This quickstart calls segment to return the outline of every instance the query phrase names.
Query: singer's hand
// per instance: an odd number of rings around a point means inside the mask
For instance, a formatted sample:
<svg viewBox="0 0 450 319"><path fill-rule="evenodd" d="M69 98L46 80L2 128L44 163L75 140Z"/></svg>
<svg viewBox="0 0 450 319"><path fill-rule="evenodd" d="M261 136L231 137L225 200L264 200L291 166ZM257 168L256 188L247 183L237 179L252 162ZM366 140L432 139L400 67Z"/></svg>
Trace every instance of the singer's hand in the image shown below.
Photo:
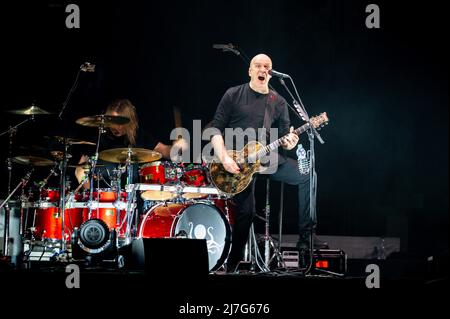
<svg viewBox="0 0 450 319"><path fill-rule="evenodd" d="M226 153L225 154L222 159L222 164L225 170L233 174L237 174L241 171L240 170L238 166L234 160Z"/></svg>
<svg viewBox="0 0 450 319"><path fill-rule="evenodd" d="M290 127L290 133L281 139L281 144L284 149L289 150L293 149L297 144L299 140L299 137L294 133L292 132L294 131L293 127Z"/></svg>

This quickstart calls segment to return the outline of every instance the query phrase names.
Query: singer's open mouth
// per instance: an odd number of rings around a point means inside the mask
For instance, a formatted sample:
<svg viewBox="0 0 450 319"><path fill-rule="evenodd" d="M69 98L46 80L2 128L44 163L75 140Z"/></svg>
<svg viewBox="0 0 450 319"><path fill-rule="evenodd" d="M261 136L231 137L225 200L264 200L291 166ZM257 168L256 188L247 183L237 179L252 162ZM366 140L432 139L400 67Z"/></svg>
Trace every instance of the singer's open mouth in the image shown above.
<svg viewBox="0 0 450 319"><path fill-rule="evenodd" d="M260 81L264 81L265 80L265 76L261 75L259 75L258 78Z"/></svg>

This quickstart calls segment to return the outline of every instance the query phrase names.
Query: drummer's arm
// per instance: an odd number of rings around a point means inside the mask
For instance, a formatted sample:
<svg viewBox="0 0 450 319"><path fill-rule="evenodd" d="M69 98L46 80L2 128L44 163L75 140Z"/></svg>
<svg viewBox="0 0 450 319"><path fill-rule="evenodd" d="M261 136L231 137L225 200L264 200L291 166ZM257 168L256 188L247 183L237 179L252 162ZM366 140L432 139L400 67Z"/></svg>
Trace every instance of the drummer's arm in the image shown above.
<svg viewBox="0 0 450 319"><path fill-rule="evenodd" d="M75 176L79 184L80 183L86 178L86 174L85 169L81 166L77 166L75 170ZM84 155L80 158L79 163L79 164L87 162L88 158L86 155ZM83 186L84 189L88 189L90 188L89 181L90 180L86 180Z"/></svg>
<svg viewBox="0 0 450 319"><path fill-rule="evenodd" d="M162 157L166 159L171 159L171 153L172 147L176 146L176 148L173 152L186 151L188 147L188 145L185 139L181 138L172 143L174 144L172 145L167 145L160 142L158 143L154 149L156 151L162 154Z"/></svg>
<svg viewBox="0 0 450 319"><path fill-rule="evenodd" d="M159 142L154 149L154 151L161 153L162 157L166 159L170 159L170 151L172 146L164 144L160 142Z"/></svg>

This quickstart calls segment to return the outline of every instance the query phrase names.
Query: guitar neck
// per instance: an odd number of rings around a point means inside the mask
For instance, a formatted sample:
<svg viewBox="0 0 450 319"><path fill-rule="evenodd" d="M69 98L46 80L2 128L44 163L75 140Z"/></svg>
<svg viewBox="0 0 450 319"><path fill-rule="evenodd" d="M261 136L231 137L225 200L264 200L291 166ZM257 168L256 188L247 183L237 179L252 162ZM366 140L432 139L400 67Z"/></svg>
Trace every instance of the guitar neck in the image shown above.
<svg viewBox="0 0 450 319"><path fill-rule="evenodd" d="M257 158L259 158L264 155L278 148L281 144L282 140L287 134L282 137L267 145L261 149L256 153ZM304 132L308 129L309 129L309 123L306 123L292 132L298 135L298 136Z"/></svg>

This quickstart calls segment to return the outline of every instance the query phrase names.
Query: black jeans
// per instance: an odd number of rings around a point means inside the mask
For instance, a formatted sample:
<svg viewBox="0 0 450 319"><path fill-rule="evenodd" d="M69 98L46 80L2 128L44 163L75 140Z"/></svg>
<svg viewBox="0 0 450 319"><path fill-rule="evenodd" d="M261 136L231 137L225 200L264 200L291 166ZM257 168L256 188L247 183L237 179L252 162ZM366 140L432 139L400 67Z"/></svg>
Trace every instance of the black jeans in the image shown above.
<svg viewBox="0 0 450 319"><path fill-rule="evenodd" d="M281 165L279 165L277 171L269 176L270 179L283 182L290 185L298 185L298 219L299 241L308 240L310 234L313 226L313 221L310 214L310 194L309 175L303 175L299 173L297 161L291 158L287 158ZM235 266L243 257L244 249L248 239L249 231L255 215L255 198L254 194L255 186L255 180L254 178L249 187L234 197L237 206L235 220L232 233L232 247L228 259L228 265Z"/></svg>

